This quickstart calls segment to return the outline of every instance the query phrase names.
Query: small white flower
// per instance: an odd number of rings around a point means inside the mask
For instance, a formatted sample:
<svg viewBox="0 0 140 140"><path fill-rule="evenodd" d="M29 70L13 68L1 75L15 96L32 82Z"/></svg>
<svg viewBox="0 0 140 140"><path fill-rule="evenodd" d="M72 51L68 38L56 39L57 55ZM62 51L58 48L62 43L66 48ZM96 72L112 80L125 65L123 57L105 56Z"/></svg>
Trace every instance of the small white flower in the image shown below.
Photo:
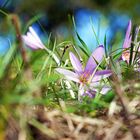
<svg viewBox="0 0 140 140"><path fill-rule="evenodd" d="M31 26L30 25L29 30L26 35L23 35L22 37L23 41L27 46L28 47L35 50L38 49L45 49L45 47L43 43L42 42L39 37Z"/></svg>
<svg viewBox="0 0 140 140"><path fill-rule="evenodd" d="M44 49L44 50L48 52L46 53L49 53L53 58L58 65L59 66L60 65L60 61L56 54L47 48L45 46L42 42L37 34L31 26L30 25L29 30L26 35L22 35L23 42L24 42L26 46L34 50L40 49Z"/></svg>

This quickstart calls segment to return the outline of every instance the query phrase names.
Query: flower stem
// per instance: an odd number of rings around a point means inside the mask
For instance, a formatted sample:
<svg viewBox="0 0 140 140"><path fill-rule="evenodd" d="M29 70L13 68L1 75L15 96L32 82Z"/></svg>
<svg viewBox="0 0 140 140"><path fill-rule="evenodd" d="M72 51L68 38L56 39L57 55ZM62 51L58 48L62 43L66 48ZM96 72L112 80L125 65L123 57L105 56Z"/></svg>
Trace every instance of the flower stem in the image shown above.
<svg viewBox="0 0 140 140"><path fill-rule="evenodd" d="M45 51L51 55L59 67L60 65L60 60L59 59L54 52L45 47L45 49L44 47Z"/></svg>

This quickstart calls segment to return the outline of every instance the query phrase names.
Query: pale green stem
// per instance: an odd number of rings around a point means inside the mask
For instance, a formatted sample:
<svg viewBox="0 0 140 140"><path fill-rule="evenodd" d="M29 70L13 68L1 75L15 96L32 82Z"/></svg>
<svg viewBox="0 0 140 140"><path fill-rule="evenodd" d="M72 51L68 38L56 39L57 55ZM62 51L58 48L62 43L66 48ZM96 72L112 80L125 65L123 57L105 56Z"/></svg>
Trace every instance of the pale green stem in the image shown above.
<svg viewBox="0 0 140 140"><path fill-rule="evenodd" d="M48 54L49 53L53 58L59 67L60 65L60 60L59 59L54 52L45 47L44 46L45 52L46 50Z"/></svg>
<svg viewBox="0 0 140 140"><path fill-rule="evenodd" d="M48 52L46 53L49 53L53 58L57 64L59 67L60 65L60 59L54 54L56 53L52 53L54 52L45 47L44 49ZM67 88L69 91L72 98L75 98L75 96L70 84L69 81L66 81L65 83L67 87Z"/></svg>

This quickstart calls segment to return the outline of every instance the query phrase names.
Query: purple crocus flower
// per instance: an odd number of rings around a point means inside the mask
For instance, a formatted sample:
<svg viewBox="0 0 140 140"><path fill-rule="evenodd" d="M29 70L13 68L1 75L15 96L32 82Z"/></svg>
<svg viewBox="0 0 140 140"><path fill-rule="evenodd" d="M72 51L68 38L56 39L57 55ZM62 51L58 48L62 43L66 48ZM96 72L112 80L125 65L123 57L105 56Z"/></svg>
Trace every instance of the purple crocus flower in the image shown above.
<svg viewBox="0 0 140 140"><path fill-rule="evenodd" d="M22 38L25 44L30 48L34 50L39 49L45 49L45 46L44 45L37 34L36 33L32 27L29 27L29 30L26 35L23 35Z"/></svg>
<svg viewBox="0 0 140 140"><path fill-rule="evenodd" d="M132 37L131 32L131 25L132 27L131 19L128 24L128 25L125 37L123 45L123 49L122 56L121 55L122 60L127 62L128 63L129 63L130 55L130 50L128 49L130 49Z"/></svg>
<svg viewBox="0 0 140 140"><path fill-rule="evenodd" d="M96 63L100 63L102 61L104 54L105 56L105 51L103 45L99 45L101 46L97 47L90 57L84 69L83 68L81 63L79 59L71 52L70 51L70 55L69 53L71 63L74 69L74 72L72 71L61 68L56 68L56 71L63 75L68 79L80 84L79 89L79 96L84 95L85 93L89 93L87 89L85 92L85 87L89 84L92 89L93 92L98 90L95 88L94 87L95 84L96 86L100 84L100 80L101 80L110 76L111 74L111 70L99 70L97 71L98 64Z"/></svg>
<svg viewBox="0 0 140 140"><path fill-rule="evenodd" d="M123 50L121 58L122 60L127 62L127 64L129 64L130 54L130 50L132 38L131 31L132 26L131 19L128 24L128 25L124 41L123 46ZM132 60L133 62L137 51L140 52L139 43L137 41L138 34L139 32L139 28L136 28L135 38L134 43L135 41L135 45L133 49L133 56ZM136 63L134 65L134 70L139 71L140 71L140 59L138 56L136 59Z"/></svg>

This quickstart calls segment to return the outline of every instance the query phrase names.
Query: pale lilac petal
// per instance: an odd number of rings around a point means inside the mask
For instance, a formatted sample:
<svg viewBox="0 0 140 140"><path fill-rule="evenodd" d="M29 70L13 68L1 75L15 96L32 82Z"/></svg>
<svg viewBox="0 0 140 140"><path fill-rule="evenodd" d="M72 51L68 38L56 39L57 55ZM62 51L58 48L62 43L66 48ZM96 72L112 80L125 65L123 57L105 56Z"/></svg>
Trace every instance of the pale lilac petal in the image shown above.
<svg viewBox="0 0 140 140"><path fill-rule="evenodd" d="M104 46L103 45L99 45L101 46L97 47L90 57L86 65L85 70L86 71L92 73L96 67L97 66L97 62L100 63L102 61L103 57L105 54Z"/></svg>
<svg viewBox="0 0 140 140"><path fill-rule="evenodd" d="M38 49L43 49L44 47L44 45L39 42L38 43L38 39L37 41L36 38L29 32L27 32L27 36L32 44L36 44L34 45L38 46Z"/></svg>
<svg viewBox="0 0 140 140"><path fill-rule="evenodd" d="M90 98L94 98L96 94L96 91L95 90L91 90L89 89L88 91L87 89L83 95L84 96L88 95Z"/></svg>
<svg viewBox="0 0 140 140"><path fill-rule="evenodd" d="M64 75L66 78L75 82L80 83L79 79L78 74L68 70L61 68L56 68L55 70L59 73Z"/></svg>
<svg viewBox="0 0 140 140"><path fill-rule="evenodd" d="M131 20L129 20L127 29L126 34L126 38L129 38L131 32L131 28L132 24Z"/></svg>
<svg viewBox="0 0 140 140"><path fill-rule="evenodd" d="M35 50L38 49L38 46L30 41L30 40L27 36L23 35L22 38L22 39L25 44L26 46L27 44L27 48L28 47Z"/></svg>
<svg viewBox="0 0 140 140"><path fill-rule="evenodd" d="M110 86L106 86L102 87L102 90L101 88L100 90L101 86L93 89L95 90L93 91L101 93L103 95L104 95L110 91L111 89L111 87Z"/></svg>
<svg viewBox="0 0 140 140"><path fill-rule="evenodd" d="M94 81L90 83L90 88L95 88L101 86L105 85L104 84L103 82L98 81Z"/></svg>
<svg viewBox="0 0 140 140"><path fill-rule="evenodd" d="M110 91L111 89L112 88L108 86L104 86L101 90L100 92L103 96L104 95Z"/></svg>
<svg viewBox="0 0 140 140"><path fill-rule="evenodd" d="M32 27L30 25L29 30L32 35L36 40L37 42L41 42L40 38L38 36Z"/></svg>
<svg viewBox="0 0 140 140"><path fill-rule="evenodd" d="M33 35L29 32L28 31L26 36L30 39L31 42L36 43L37 43L37 40L33 37L35 36L31 36Z"/></svg>
<svg viewBox="0 0 140 140"><path fill-rule="evenodd" d="M27 32L27 35L23 35L22 38L24 42L29 48L34 49L44 49L45 47L36 33L31 26L30 28L29 26L29 32Z"/></svg>
<svg viewBox="0 0 140 140"><path fill-rule="evenodd" d="M92 82L97 82L103 79L108 77L112 74L111 70L99 70L101 71L97 71L93 77L92 80Z"/></svg>
<svg viewBox="0 0 140 140"><path fill-rule="evenodd" d="M84 70L82 70L82 65L78 58L71 52L69 54L71 63L75 71L75 72L80 73Z"/></svg>
<svg viewBox="0 0 140 140"><path fill-rule="evenodd" d="M130 37L131 29L132 25L131 20L129 20L127 29L126 34L126 38L129 38Z"/></svg>
<svg viewBox="0 0 140 140"><path fill-rule="evenodd" d="M37 41L39 45L40 43L40 47L43 48L45 47L39 37L36 33L32 27L29 27L29 30L32 35L36 41L36 43Z"/></svg>
<svg viewBox="0 0 140 140"><path fill-rule="evenodd" d="M129 48L131 43L131 38L133 37L130 36L131 32L131 25L132 27L131 19L128 24L128 25L125 37L124 41L123 46L124 49Z"/></svg>
<svg viewBox="0 0 140 140"><path fill-rule="evenodd" d="M132 37L132 35L131 35L128 40L128 45L130 48Z"/></svg>

